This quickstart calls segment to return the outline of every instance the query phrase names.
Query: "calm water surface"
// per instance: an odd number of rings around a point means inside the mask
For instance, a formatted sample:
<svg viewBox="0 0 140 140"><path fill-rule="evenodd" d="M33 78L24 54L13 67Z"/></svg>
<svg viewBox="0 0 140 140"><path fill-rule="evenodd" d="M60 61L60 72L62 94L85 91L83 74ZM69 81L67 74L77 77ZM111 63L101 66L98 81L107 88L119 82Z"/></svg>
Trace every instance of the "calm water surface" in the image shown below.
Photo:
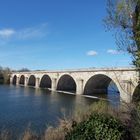
<svg viewBox="0 0 140 140"><path fill-rule="evenodd" d="M45 90L31 88L27 88L18 86L6 85L0 85L0 129L9 129L15 132L19 133L21 132L30 125L32 125L30 127L38 131L42 131L49 125L57 126L59 118L63 117L63 111L61 110L65 110L66 115L68 116L73 113L74 109L80 107L84 108L85 106L89 105L94 102L95 102L95 99L92 99L78 96L70 95L62 93L52 92Z"/></svg>

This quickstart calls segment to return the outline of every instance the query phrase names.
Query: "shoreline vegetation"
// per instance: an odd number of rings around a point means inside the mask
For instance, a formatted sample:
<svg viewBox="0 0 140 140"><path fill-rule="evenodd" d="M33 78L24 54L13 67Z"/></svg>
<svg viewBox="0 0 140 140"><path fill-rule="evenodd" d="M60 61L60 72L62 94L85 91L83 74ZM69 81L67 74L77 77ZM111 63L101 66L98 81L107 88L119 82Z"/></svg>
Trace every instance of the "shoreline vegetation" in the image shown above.
<svg viewBox="0 0 140 140"><path fill-rule="evenodd" d="M0 84L9 84L10 82L10 76L11 72L10 68L6 67L8 68L4 68L0 66Z"/></svg>
<svg viewBox="0 0 140 140"><path fill-rule="evenodd" d="M7 130L1 130L0 133L0 140L53 140L102 140L100 139L109 140L139 140L140 138L139 127L140 129L140 103L136 105L132 104L128 104L124 103L121 107L116 108L112 107L108 104L108 102L103 101L99 101L83 109L81 108L77 108L72 116L68 117L66 117L64 109L63 112L63 118L59 119L59 124L57 127L53 127L49 126L42 134L38 134L38 133L33 131L30 127L25 130L20 136L15 136L14 132L10 132Z"/></svg>
<svg viewBox="0 0 140 140"><path fill-rule="evenodd" d="M1 66L0 67L0 84L9 84L10 82L10 75L12 71L15 71L15 70L13 70L9 69L11 68L5 67L5 68ZM26 68L21 68L23 69L16 70L17 71L17 72L21 72L30 71L30 70Z"/></svg>

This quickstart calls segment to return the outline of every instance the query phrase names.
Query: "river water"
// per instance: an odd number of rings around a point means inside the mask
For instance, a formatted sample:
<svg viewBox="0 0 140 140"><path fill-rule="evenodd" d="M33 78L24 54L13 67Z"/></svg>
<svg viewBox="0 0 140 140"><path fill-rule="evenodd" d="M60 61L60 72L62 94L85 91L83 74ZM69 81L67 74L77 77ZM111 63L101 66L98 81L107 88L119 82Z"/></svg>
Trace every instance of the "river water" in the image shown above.
<svg viewBox="0 0 140 140"><path fill-rule="evenodd" d="M47 90L37 89L25 87L10 85L0 85L0 129L6 129L11 130L17 133L19 133L23 131L29 126L35 130L40 131L40 132L46 129L49 125L56 126L58 123L59 118L63 118L64 113L64 111L66 116L70 116L76 108L80 108L79 107L84 109L84 107L93 103L97 100L80 96L76 96L63 93L52 92Z"/></svg>

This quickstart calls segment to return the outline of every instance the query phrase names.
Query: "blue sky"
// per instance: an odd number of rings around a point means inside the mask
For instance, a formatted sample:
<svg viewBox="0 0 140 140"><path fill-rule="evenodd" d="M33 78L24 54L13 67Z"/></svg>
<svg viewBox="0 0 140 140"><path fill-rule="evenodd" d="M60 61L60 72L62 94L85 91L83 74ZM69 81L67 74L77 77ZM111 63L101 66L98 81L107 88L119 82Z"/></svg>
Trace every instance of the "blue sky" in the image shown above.
<svg viewBox="0 0 140 140"><path fill-rule="evenodd" d="M32 70L36 70L40 69L43 70L47 69L51 70L60 69L73 69L80 68L103 67L118 67L131 66L131 59L129 55L125 53L117 51L117 47L113 36L113 32L106 32L103 23L103 19L106 15L106 0L1 0L0 9L0 65L5 67L9 67L15 69L28 68Z"/></svg>

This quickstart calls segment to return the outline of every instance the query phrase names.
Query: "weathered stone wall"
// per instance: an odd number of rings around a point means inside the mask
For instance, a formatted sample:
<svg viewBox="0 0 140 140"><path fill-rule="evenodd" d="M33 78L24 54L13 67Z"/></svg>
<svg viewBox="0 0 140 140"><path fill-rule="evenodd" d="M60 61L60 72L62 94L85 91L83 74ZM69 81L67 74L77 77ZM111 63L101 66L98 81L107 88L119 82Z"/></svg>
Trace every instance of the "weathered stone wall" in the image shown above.
<svg viewBox="0 0 140 140"><path fill-rule="evenodd" d="M137 69L133 68L112 68L108 69L93 69L75 70L55 71L41 71L21 72L13 73L11 74L11 78L10 80L12 84L15 75L17 77L16 82L18 84L22 75L24 75L25 79L24 85L26 86L29 84L29 80L31 75L34 75L35 79L35 83L32 83L37 89L40 85L41 80L44 75L48 75L51 81L51 86L52 90L56 90L59 87L61 87L60 90L62 89L76 90L76 94L83 94L88 92L89 93L95 90L99 92L102 91L102 92L106 90L106 88L111 80L115 83L120 93L121 100L123 100L127 102L130 102L132 98L133 93L138 84L139 76ZM62 77L65 75L67 75L66 79ZM93 87L92 85L93 83Z"/></svg>

